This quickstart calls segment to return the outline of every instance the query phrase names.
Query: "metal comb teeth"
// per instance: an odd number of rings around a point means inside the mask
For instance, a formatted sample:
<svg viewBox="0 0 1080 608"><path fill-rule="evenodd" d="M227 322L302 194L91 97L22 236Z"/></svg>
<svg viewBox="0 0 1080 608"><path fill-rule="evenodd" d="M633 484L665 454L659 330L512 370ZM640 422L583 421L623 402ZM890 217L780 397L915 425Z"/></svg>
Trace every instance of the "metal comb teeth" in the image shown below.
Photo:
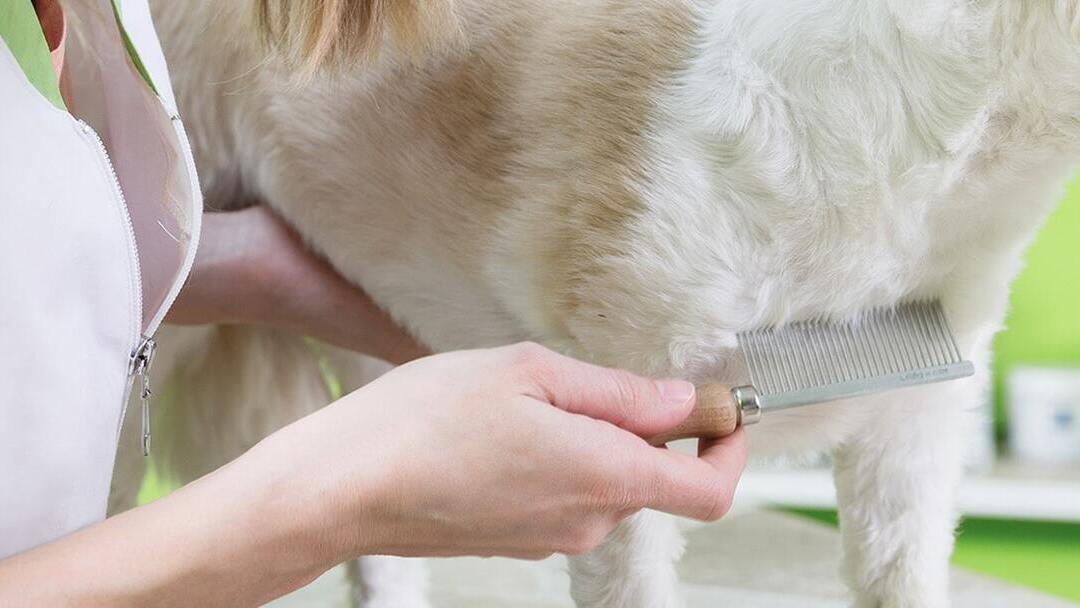
<svg viewBox="0 0 1080 608"><path fill-rule="evenodd" d="M962 358L939 300L904 303L894 308L878 308L865 312L853 321L833 322L818 319L798 322L783 326L740 333L738 339L754 387L760 395L761 410L774 410L852 397L880 391L970 376L974 373L974 366Z"/></svg>

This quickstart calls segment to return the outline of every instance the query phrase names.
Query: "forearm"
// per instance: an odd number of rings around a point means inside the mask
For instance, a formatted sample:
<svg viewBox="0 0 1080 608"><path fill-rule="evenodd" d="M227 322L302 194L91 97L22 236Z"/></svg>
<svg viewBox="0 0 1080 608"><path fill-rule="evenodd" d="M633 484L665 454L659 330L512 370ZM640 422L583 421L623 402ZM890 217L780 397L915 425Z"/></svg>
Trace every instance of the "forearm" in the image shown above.
<svg viewBox="0 0 1080 608"><path fill-rule="evenodd" d="M394 322L368 295L342 280L326 266L313 269L307 274L289 281L282 280L270 270L254 284L255 295L246 299L263 304L250 307L247 322L290 329L310 336L331 344L377 357L394 364L402 364L430 353L397 326Z"/></svg>
<svg viewBox="0 0 1080 608"><path fill-rule="evenodd" d="M0 563L0 606L254 606L297 588L336 564L366 553L412 556L485 555L538 558L556 551L580 553L592 549L624 516L646 507L710 521L723 515L746 458L740 433L701 446L699 458L650 446L640 438L666 432L685 420L694 404L694 387L683 381L656 381L577 362L531 344L511 347L436 355L399 367L352 394L275 432L234 462L167 497L46 546Z"/></svg>
<svg viewBox="0 0 1080 608"><path fill-rule="evenodd" d="M266 208L257 206L238 212L205 214L200 247L188 282L168 316L170 322L185 324L220 323L256 324L292 330L398 364L426 355L427 351L403 330L362 291L338 275L330 265L307 249L296 234Z"/></svg>
<svg viewBox="0 0 1080 608"><path fill-rule="evenodd" d="M268 488L251 495L236 462L160 500L112 518L57 541L0 562L0 606L26 606L255 606L295 589L334 564L307 540L306 533L291 520L291 509L274 496L281 493Z"/></svg>

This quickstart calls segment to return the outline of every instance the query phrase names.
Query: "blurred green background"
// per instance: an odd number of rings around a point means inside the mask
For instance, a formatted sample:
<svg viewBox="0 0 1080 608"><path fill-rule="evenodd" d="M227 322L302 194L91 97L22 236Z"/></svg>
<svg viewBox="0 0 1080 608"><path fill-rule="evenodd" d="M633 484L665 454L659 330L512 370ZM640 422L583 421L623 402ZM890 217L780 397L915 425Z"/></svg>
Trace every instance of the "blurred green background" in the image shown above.
<svg viewBox="0 0 1080 608"><path fill-rule="evenodd" d="M953 563L965 569L1034 589L1072 601L1080 601L1080 581L1076 580L1080 572L1080 524L1027 521L1023 522L992 519L968 519L962 522L957 534ZM837 525L836 511L797 509L793 513L831 525Z"/></svg>
<svg viewBox="0 0 1080 608"><path fill-rule="evenodd" d="M1014 285L1005 329L995 340L994 385L995 424L1000 450L1007 435L1004 381L1009 370L1017 364L1039 364L1080 367L1080 264L1080 177L1069 185L1064 201L1051 216L1026 256L1026 266ZM1014 581L1080 603L1080 524L991 520L969 520L961 528L953 561L958 565L1003 579Z"/></svg>
<svg viewBox="0 0 1080 608"><path fill-rule="evenodd" d="M997 336L994 347L994 394L995 426L999 451L1006 449L1007 435L1004 381L1009 370L1017 364L1039 364L1080 367L1080 201L1080 179L1079 175L1068 188L1064 201L1051 216L1026 255L1026 266L1014 284L1004 331ZM1080 524L1071 523L982 519L967 519L960 526L953 560L956 565L984 574L1030 587L1070 600L1080 602ZM797 510L799 514L835 525L837 516L831 511Z"/></svg>
<svg viewBox="0 0 1080 608"><path fill-rule="evenodd" d="M1004 438L1005 426L1003 381L1008 370L1016 364L1043 364L1080 367L1080 246L1080 175L1069 187L1064 201L1049 219L1026 256L1026 266L1013 287L1010 311L1006 321L1006 328L995 340L995 418L999 439Z"/></svg>

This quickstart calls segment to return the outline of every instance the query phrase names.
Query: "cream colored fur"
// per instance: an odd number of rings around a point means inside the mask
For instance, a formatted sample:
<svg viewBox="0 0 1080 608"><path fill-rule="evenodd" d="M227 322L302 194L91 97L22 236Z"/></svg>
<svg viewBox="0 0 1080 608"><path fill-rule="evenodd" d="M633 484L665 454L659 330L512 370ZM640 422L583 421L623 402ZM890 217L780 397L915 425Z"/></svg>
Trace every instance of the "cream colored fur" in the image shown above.
<svg viewBox="0 0 1080 608"><path fill-rule="evenodd" d="M264 197L337 267L428 344L440 351L532 339L580 357L645 373L708 381L745 381L733 342L737 330L817 315L844 318L862 309L917 297L942 297L964 352L978 364L975 379L771 415L750 431L751 451L760 456L834 451L847 580L857 607L936 607L948 605L947 564L955 519L953 496L977 402L987 382L990 339L1000 325L1021 253L1051 207L1077 156L1080 137L1080 47L1075 0L822 0L696 2L689 0L519 0L457 3L465 40L412 64L388 48L374 65L298 86L261 53L245 18L246 2L159 0L154 11L210 202L243 193ZM284 338L248 337L254 348L229 352L210 342L182 361L217 373L187 375L174 423L158 425L171 463L184 479L226 460L275 427L325 402L307 353ZM669 522L647 513L624 525L599 551L572 560L573 593L580 606L651 608L679 605L672 565L682 546ZM348 387L363 382L363 369L346 373ZM384 605L423 605L415 596ZM338 355L338 366L354 369L349 357Z"/></svg>

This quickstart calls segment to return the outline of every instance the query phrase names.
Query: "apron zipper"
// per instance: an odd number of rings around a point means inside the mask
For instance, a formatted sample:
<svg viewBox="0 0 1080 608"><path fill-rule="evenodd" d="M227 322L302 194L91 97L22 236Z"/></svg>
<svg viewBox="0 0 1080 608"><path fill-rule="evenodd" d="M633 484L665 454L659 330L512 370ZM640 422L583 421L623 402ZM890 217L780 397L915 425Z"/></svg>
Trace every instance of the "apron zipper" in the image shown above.
<svg viewBox="0 0 1080 608"><path fill-rule="evenodd" d="M182 263L179 275L180 279L167 294L158 311L149 323L137 349L132 353L129 366L129 393L136 377L141 379L140 399L141 411L141 445L144 457L149 457L152 437L151 389L150 372L157 346L155 334L165 315L179 295L179 290L186 281L194 262L201 225L201 210L191 219L192 241L195 245L189 248ZM182 123L177 114L170 114L169 119L182 153L182 162L186 165L192 161L191 150ZM198 191L199 185L189 170L189 186L192 190L192 197ZM134 231L128 215L129 226L134 239ZM159 103L166 107L162 99L158 97Z"/></svg>
<svg viewBox="0 0 1080 608"><path fill-rule="evenodd" d="M200 187L196 176L191 149L182 123L174 107L161 96L145 68L123 25L119 4L112 0L112 13L127 51L130 66L158 103L176 137L180 155L179 163L186 174L189 188L189 211L192 215L188 220L190 233L188 246L178 274L161 304L147 322L142 295L143 282L142 269L134 226L119 178L108 151L101 137L86 121L74 117L86 135L93 139L106 166L121 206L121 211L126 223L129 247L135 263L135 298L138 317L133 324L127 383L120 419L121 427L126 416L129 397L137 376L141 378L142 444L144 455L149 455L151 434L150 389L150 370L156 345L154 336L169 309L175 301L192 268L201 229L201 215L202 211Z"/></svg>
<svg viewBox="0 0 1080 608"><path fill-rule="evenodd" d="M94 141L105 164L115 192L120 202L128 234L130 246L136 266L134 294L136 299L138 320L134 324L132 342L137 344L129 356L128 377L128 388L125 392L121 418L121 425L126 413L127 403L133 383L137 376L142 379L141 400L142 431L142 447L144 456L148 456L151 442L150 385L149 372L156 346L153 335L141 335L140 328L143 316L142 305L142 288L141 265L139 260L134 228L120 182L104 142L94 129L85 121L77 119L82 131Z"/></svg>
<svg viewBox="0 0 1080 608"><path fill-rule="evenodd" d="M149 456L151 444L151 422L150 403L152 395L150 384L150 371L153 361L156 348L156 342L153 337L145 337L130 359L128 373L132 382L137 377L141 378L140 402L141 406L141 443L144 456Z"/></svg>

